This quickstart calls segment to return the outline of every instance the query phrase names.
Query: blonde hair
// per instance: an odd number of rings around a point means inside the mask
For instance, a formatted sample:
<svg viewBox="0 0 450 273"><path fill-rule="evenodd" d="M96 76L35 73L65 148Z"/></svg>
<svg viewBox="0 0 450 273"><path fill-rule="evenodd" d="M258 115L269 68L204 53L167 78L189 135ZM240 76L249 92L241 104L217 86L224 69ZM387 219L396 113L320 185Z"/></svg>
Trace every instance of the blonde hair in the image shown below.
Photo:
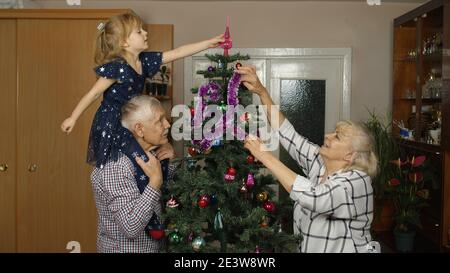
<svg viewBox="0 0 450 273"><path fill-rule="evenodd" d="M97 65L100 65L111 61L118 58L127 58L127 52L123 49L123 44L135 28L142 28L143 23L139 16L132 12L127 12L110 18L106 23L99 25L99 32L95 42L95 51L94 60Z"/></svg>
<svg viewBox="0 0 450 273"><path fill-rule="evenodd" d="M359 170L363 171L373 178L377 174L378 170L378 160L375 154L374 149L374 143L373 138L369 132L365 128L359 124L347 120L338 122L336 126L336 132L340 135L346 136L351 139L351 143L353 150L356 154L354 155L352 164L345 170Z"/></svg>
<svg viewBox="0 0 450 273"><path fill-rule="evenodd" d="M155 98L148 95L139 95L131 99L122 107L121 112L122 112L121 121L122 126L126 128L131 131L133 131L133 128L137 123L147 121L152 119L155 111L157 107L162 107L162 106L159 100Z"/></svg>

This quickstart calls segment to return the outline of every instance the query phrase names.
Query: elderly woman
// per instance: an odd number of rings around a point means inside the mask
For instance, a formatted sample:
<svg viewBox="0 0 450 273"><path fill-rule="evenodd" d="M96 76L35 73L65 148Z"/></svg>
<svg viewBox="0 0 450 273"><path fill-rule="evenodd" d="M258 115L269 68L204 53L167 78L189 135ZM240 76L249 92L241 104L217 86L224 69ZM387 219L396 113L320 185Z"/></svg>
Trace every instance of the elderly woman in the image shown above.
<svg viewBox="0 0 450 273"><path fill-rule="evenodd" d="M377 159L373 151L373 146L371 137L362 127L350 121L338 122L335 131L325 135L324 143L321 147L310 142L295 131L292 125L279 111L274 109L273 102L266 89L261 83L256 75L254 67L241 67L238 71L242 77L243 84L252 92L258 94L263 105L267 106L267 115L273 129L278 131L281 144L297 162L307 177L299 176L288 168L269 152L261 150L261 141L254 137L247 138L245 147L272 172L294 201L294 233L303 235L303 239L299 247L299 252L367 252L372 251L370 228L373 217L373 192L370 179L376 174L377 166ZM278 111L278 123L270 120L272 111Z"/></svg>
<svg viewBox="0 0 450 273"><path fill-rule="evenodd" d="M174 157L174 152L167 138L169 131L170 125L166 119L164 110L159 101L149 96L143 95L132 99L122 107L122 133L116 142L119 153L118 161L109 161L104 166L94 168L91 178L98 214L97 252L159 252L159 241L151 238L145 230L150 220L156 220L161 212L161 193L160 189L163 182L164 173L168 173L170 168L162 169L160 162L165 162L169 159Z"/></svg>

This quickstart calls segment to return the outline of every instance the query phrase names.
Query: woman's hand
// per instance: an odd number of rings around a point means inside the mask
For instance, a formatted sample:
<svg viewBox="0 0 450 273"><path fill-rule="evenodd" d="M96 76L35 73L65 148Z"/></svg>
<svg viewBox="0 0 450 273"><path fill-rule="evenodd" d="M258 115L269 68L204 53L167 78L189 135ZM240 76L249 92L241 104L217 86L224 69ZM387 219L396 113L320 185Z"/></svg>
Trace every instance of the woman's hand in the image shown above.
<svg viewBox="0 0 450 273"><path fill-rule="evenodd" d="M214 37L208 40L207 39L208 47L209 48L214 48L218 46L225 41L224 34L221 34L221 35Z"/></svg>
<svg viewBox="0 0 450 273"><path fill-rule="evenodd" d="M256 67L254 66L242 66L235 70L235 72L241 75L241 81L249 91L255 93L260 96L264 95L268 95L267 89L263 86L258 77L256 73Z"/></svg>
<svg viewBox="0 0 450 273"><path fill-rule="evenodd" d="M273 156L272 155L269 151L264 151L262 146L263 144L261 140L255 136L253 135L249 135L248 137L247 135L245 142L244 147L249 150L254 157L260 161L264 163L265 159L266 160Z"/></svg>
<svg viewBox="0 0 450 273"><path fill-rule="evenodd" d="M64 133L68 134L72 131L74 126L75 126L76 120L74 118L70 117L66 119L65 119L61 125L61 129Z"/></svg>
<svg viewBox="0 0 450 273"><path fill-rule="evenodd" d="M169 143L162 145L156 150L156 155L157 159L161 161L165 159L174 159L176 155L172 145Z"/></svg>
<svg viewBox="0 0 450 273"><path fill-rule="evenodd" d="M139 157L134 158L138 164L142 169L146 175L150 178L150 186L155 189L160 189L161 186L163 181L162 177L162 172L160 162L158 159L149 152L146 152L147 157L149 158L148 162L146 162Z"/></svg>

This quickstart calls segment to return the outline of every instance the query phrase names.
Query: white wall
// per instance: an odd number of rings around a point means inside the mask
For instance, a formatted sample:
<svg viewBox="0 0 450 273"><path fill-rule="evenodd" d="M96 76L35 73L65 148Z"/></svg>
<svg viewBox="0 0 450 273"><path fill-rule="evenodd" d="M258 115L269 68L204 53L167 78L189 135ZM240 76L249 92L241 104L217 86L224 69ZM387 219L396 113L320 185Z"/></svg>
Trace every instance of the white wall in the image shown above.
<svg viewBox="0 0 450 273"><path fill-rule="evenodd" d="M369 115L364 107L375 108L381 115L391 110L392 76L392 27L393 19L417 7L418 3L384 3L380 6L368 6L364 0L357 2L298 1L228 1L209 2L185 1L82 1L82 8L116 8L120 7L131 8L148 23L174 24L174 41L175 47L223 33L227 14L231 19L231 31L234 47L250 48L257 47L266 48L273 47L284 48L321 47L351 47L353 51L352 62L352 88L351 119L356 120L363 120ZM175 104L183 103L183 61L175 62L174 77ZM36 1L42 8L67 7L64 1Z"/></svg>

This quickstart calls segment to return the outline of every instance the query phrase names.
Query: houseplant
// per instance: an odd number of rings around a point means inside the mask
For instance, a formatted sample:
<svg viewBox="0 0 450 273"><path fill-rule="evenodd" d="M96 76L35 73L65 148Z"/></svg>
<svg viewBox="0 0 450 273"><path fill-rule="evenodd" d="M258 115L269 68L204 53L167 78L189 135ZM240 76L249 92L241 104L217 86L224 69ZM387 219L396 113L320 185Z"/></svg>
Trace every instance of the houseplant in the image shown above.
<svg viewBox="0 0 450 273"><path fill-rule="evenodd" d="M386 121L389 118L383 119L377 115L374 110L368 110L370 115L368 120L364 124L366 128L372 136L374 140L374 149L378 159L378 172L377 176L373 178L372 183L374 194L374 220L372 224L372 230L376 232L392 230L394 213L393 204L388 192L389 183L388 183L394 172L394 166L389 162L394 158L398 157L398 149L391 131L391 123Z"/></svg>
<svg viewBox="0 0 450 273"><path fill-rule="evenodd" d="M396 171L394 175L389 181L390 187L389 187L394 205L395 213L395 224L394 233L396 241L397 250L404 252L408 252L412 250L413 246L416 228L421 227L420 218L420 213L423 207L427 205L427 201L429 194L428 190L423 188L427 178L427 171L425 167L426 156L413 157L403 162L399 159L392 161Z"/></svg>

